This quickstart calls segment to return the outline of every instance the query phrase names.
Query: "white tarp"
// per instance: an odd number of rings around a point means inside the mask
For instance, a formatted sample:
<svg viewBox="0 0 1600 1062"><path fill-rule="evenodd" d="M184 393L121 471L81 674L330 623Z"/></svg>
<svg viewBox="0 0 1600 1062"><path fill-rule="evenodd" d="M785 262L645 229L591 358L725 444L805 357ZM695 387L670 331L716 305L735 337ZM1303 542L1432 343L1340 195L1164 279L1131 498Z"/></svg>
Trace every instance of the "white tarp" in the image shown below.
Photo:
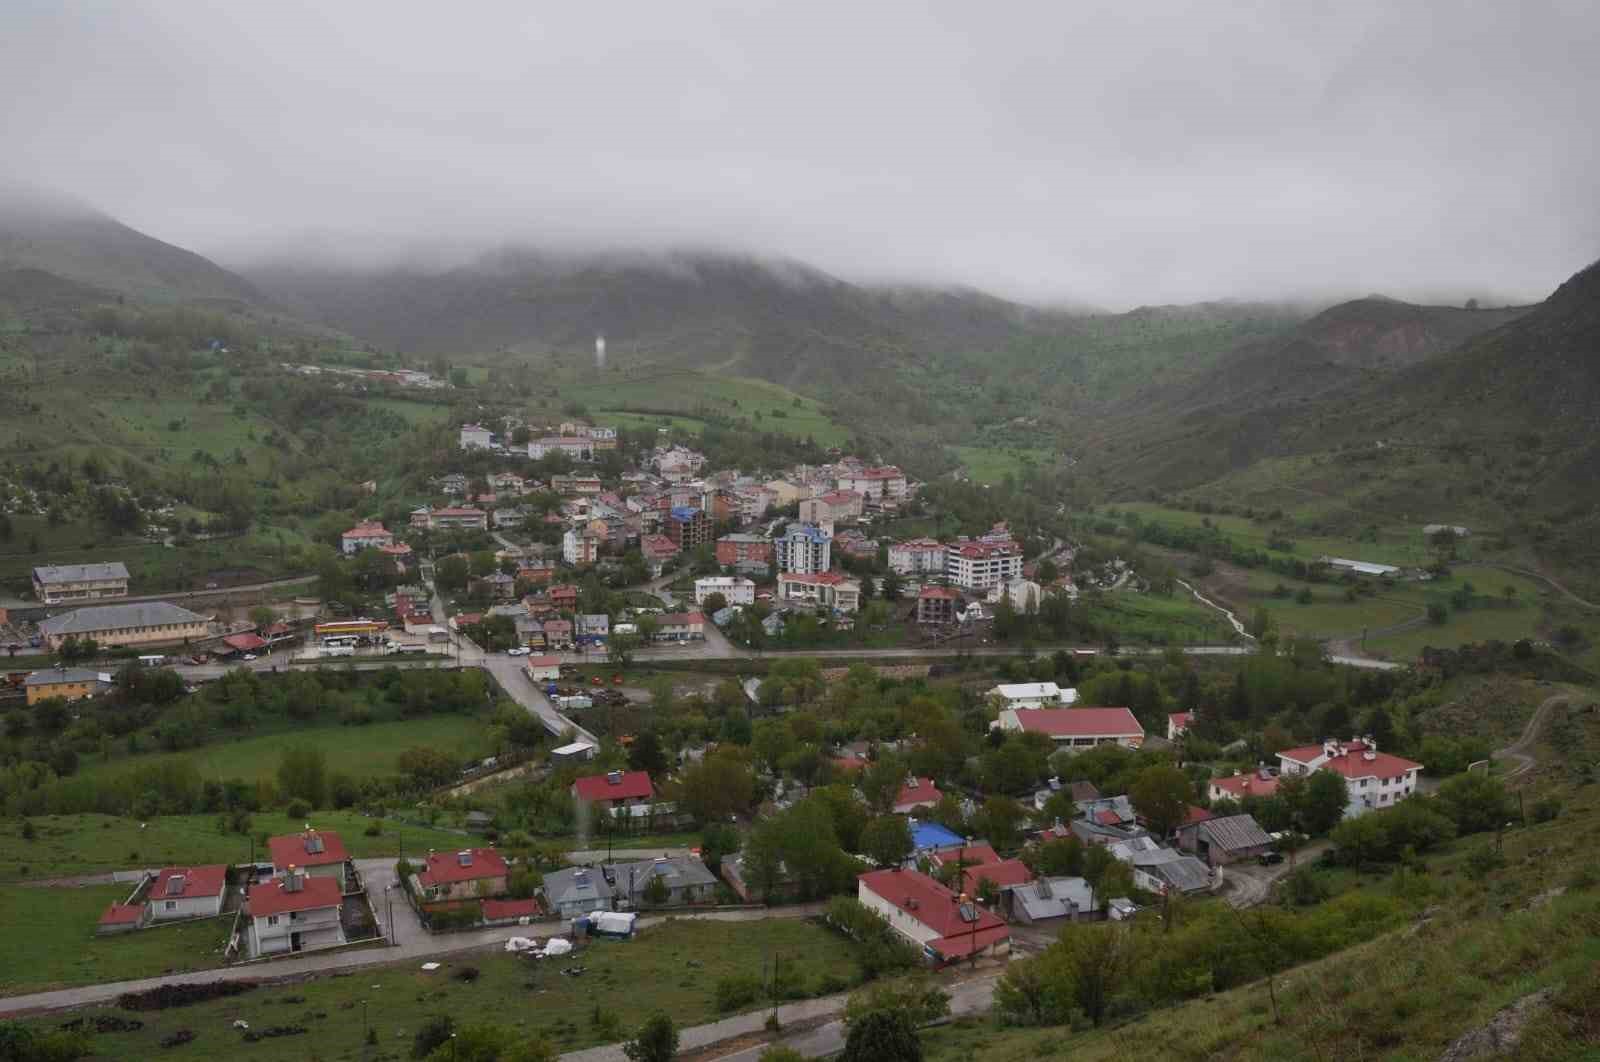
<svg viewBox="0 0 1600 1062"><path fill-rule="evenodd" d="M547 941L544 951L545 957L551 957L569 954L573 949L571 943L564 938L552 938Z"/></svg>
<svg viewBox="0 0 1600 1062"><path fill-rule="evenodd" d="M515 936L508 939L505 944L504 950L509 953L516 953L537 950L538 946L537 941L525 937Z"/></svg>
<svg viewBox="0 0 1600 1062"><path fill-rule="evenodd" d="M609 912L599 912L591 916L593 928L596 933L615 936L628 936L632 934L636 917L635 913Z"/></svg>

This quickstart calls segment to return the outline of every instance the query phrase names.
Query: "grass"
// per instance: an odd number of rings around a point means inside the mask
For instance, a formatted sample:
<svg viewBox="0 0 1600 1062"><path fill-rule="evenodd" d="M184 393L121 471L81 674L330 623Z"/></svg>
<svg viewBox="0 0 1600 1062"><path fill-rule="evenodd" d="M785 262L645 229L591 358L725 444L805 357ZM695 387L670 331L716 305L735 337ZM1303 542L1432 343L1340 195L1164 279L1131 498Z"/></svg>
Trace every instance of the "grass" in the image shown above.
<svg viewBox="0 0 1600 1062"><path fill-rule="evenodd" d="M1157 644L1194 642L1207 643L1233 641L1234 635L1231 627L1220 613L1199 603L1179 587L1171 597L1144 593L1118 592L1101 595L1098 603L1080 606L1083 618L1115 633L1119 640Z"/></svg>
<svg viewBox="0 0 1600 1062"><path fill-rule="evenodd" d="M827 973L858 981L850 944L833 932L802 920L774 919L757 922L673 921L643 932L630 941L596 941L571 958L542 964L497 952L452 959L432 975L419 971L417 962L369 968L347 976L330 976L292 985L264 987L230 999L139 1015L146 1027L134 1032L100 1034L94 1037L93 1057L105 1060L142 1060L154 1057L215 1058L237 1051L255 1062L361 1059L364 1023L370 1024L386 1057L408 1057L415 1032L428 1019L444 1013L463 1023L486 1021L509 1025L528 1037L543 1037L564 1052L622 1039L650 1014L664 1010L680 1028L717 1019L713 993L718 979L732 975L759 977L767 957L778 953L810 989ZM242 1019L257 1029L278 1025L305 1025L311 1033L244 1044L230 1023ZM157 1046L160 1038L182 1027L199 1034L191 1045L167 1052ZM468 964L480 972L470 984L453 976ZM582 977L563 976L560 968L582 965Z"/></svg>
<svg viewBox="0 0 1600 1062"><path fill-rule="evenodd" d="M759 430L813 439L821 446L843 445L850 437L849 431L831 419L818 401L765 380L693 371L654 371L634 376L610 372L604 381L573 384L561 387L562 402L581 402L600 422L619 424L615 417L624 413L670 414L695 420L694 414L705 408L736 418L761 418L755 422ZM660 426L658 416L643 416L637 426Z"/></svg>
<svg viewBox="0 0 1600 1062"><path fill-rule="evenodd" d="M1364 541L1350 537L1301 533L1286 522L1281 528L1281 535L1294 543L1294 548L1278 555L1297 557L1308 562L1325 555L1393 565L1421 567L1432 563L1434 556L1422 532L1422 520L1413 525L1378 526L1375 540ZM1124 502L1106 508L1138 515L1143 521L1178 527L1214 527L1239 546L1267 551L1270 539L1281 527L1240 516L1209 515L1142 502ZM1473 539L1469 538L1457 545L1458 552L1465 560L1472 555Z"/></svg>
<svg viewBox="0 0 1600 1062"><path fill-rule="evenodd" d="M115 981L212 968L220 964L220 951L226 940L232 916L103 937L95 936L95 925L108 904L125 900L133 886L119 885L72 888L0 886L0 923L21 930L0 934L0 995L16 995L78 985Z"/></svg>
<svg viewBox="0 0 1600 1062"><path fill-rule="evenodd" d="M1054 450L1001 446L982 446L964 445L949 447L972 481L985 484L1000 484L1008 474L1018 478L1025 467L1049 467L1057 454Z"/></svg>
<svg viewBox="0 0 1600 1062"><path fill-rule="evenodd" d="M169 865L241 862L263 854L258 843L252 851L251 837L220 832L215 815L163 816L146 821L95 814L38 817L31 820L37 835L32 841L23 839L19 819L0 819L0 880L36 880ZM354 811L315 811L310 819L317 828L339 834L354 859L396 856L402 843L407 851L425 851L428 847L449 850L460 846L464 835L444 830L385 821L379 836L367 836L365 831L375 821ZM278 812L263 812L252 815L251 834L279 835L297 832L305 823Z"/></svg>
<svg viewBox="0 0 1600 1062"><path fill-rule="evenodd" d="M145 767L182 759L194 763L203 778L260 780L274 777L282 751L295 746L309 745L330 750L330 770L360 779L395 774L397 757L408 748L424 746L443 751L464 760L481 758L491 751L484 719L473 716L443 714L391 722L378 722L359 727L316 726L239 739L226 738L183 752L139 754L84 764L79 773L86 778L103 777L135 767Z"/></svg>

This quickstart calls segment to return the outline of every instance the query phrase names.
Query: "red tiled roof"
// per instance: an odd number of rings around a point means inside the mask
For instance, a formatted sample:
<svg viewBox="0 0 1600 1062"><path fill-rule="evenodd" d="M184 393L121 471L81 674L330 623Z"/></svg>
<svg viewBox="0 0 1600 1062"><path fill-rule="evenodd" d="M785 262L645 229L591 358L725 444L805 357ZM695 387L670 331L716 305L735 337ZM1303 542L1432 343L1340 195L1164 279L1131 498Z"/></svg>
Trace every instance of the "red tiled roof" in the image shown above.
<svg viewBox="0 0 1600 1062"><path fill-rule="evenodd" d="M101 917L98 924L105 925L136 924L142 919L144 908L139 905L127 905L114 903L109 905L105 912Z"/></svg>
<svg viewBox="0 0 1600 1062"><path fill-rule="evenodd" d="M1012 885L1022 884L1033 880L1033 873L1022 860L1010 859L981 864L975 867L969 867L966 871L968 887L972 887L973 880L989 880L997 887L1001 888Z"/></svg>
<svg viewBox="0 0 1600 1062"><path fill-rule="evenodd" d="M1210 785L1225 792L1232 798L1238 800L1248 796L1266 797L1274 794L1279 784L1279 778L1275 776L1262 778L1255 771L1245 774L1211 779Z"/></svg>
<svg viewBox="0 0 1600 1062"><path fill-rule="evenodd" d="M273 837L269 839L268 846L275 868L282 870L291 865L304 867L343 863L349 858L341 837L336 832L312 831ZM322 852L308 852L307 843L312 836L319 837L322 842Z"/></svg>
<svg viewBox="0 0 1600 1062"><path fill-rule="evenodd" d="M701 612L689 612L687 613L671 613L662 615L659 619L661 626L681 626L697 624L704 624L705 618Z"/></svg>
<svg viewBox="0 0 1600 1062"><path fill-rule="evenodd" d="M1022 730L1043 733L1053 736L1143 736L1145 731L1129 708L1123 707L1070 707L1055 709L1036 709L1020 710L1015 713Z"/></svg>
<svg viewBox="0 0 1600 1062"><path fill-rule="evenodd" d="M226 882L227 867L223 865L207 865L187 868L171 867L162 869L157 876L148 895L148 900L185 899L218 896ZM169 892L169 880L181 876L183 883L181 890L175 893Z"/></svg>
<svg viewBox="0 0 1600 1062"><path fill-rule="evenodd" d="M951 588L938 586L924 586L919 592L918 598L960 600L961 595L955 590Z"/></svg>
<svg viewBox="0 0 1600 1062"><path fill-rule="evenodd" d="M470 848L461 851L470 853L468 865L463 865L460 852L431 852L426 858L424 868L418 874L418 881L424 888L505 876L509 872L504 858L492 848Z"/></svg>
<svg viewBox="0 0 1600 1062"><path fill-rule="evenodd" d="M936 939L927 945L947 961L963 958L975 951L981 952L995 942L1009 939L1009 929L1005 924L981 929L982 923L980 919L980 927L975 934L968 927L961 933ZM988 915L988 911L983 911L983 915Z"/></svg>
<svg viewBox="0 0 1600 1062"><path fill-rule="evenodd" d="M665 556L679 552L678 546L667 536L656 534L652 534L641 537L641 552L647 555Z"/></svg>
<svg viewBox="0 0 1600 1062"><path fill-rule="evenodd" d="M1169 722L1177 728L1186 728L1190 722L1193 716L1192 712L1169 713Z"/></svg>
<svg viewBox="0 0 1600 1062"><path fill-rule="evenodd" d="M780 582L786 582L817 585L838 585L851 580L842 573L829 571L817 573L802 573L788 572L780 574Z"/></svg>
<svg viewBox="0 0 1600 1062"><path fill-rule="evenodd" d="M1102 825L1115 826L1119 825L1122 821L1121 817L1114 811L1107 809L1102 809L1094 813L1094 817L1096 822Z"/></svg>
<svg viewBox="0 0 1600 1062"><path fill-rule="evenodd" d="M486 899L481 902L482 917L487 921L526 917L537 917L541 912L539 901L533 898L504 900Z"/></svg>
<svg viewBox="0 0 1600 1062"><path fill-rule="evenodd" d="M908 783L901 787L895 799L895 807L922 804L936 804L943 796L931 778L914 778L914 784Z"/></svg>
<svg viewBox="0 0 1600 1062"><path fill-rule="evenodd" d="M962 860L969 869L975 865L999 863L1001 860L996 851L988 843L977 843L941 849L929 855L930 862L935 866L953 865Z"/></svg>
<svg viewBox="0 0 1600 1062"><path fill-rule="evenodd" d="M252 886L247 893L248 914L253 918L288 912L338 906L342 901L341 887L337 878L301 875L301 887L297 892L285 889L283 879L274 879L269 882Z"/></svg>
<svg viewBox="0 0 1600 1062"><path fill-rule="evenodd" d="M654 790L648 773L644 771L621 772L619 784L611 785L606 774L578 778L574 784L579 799L590 801L636 799L648 799L653 797Z"/></svg>
<svg viewBox="0 0 1600 1062"><path fill-rule="evenodd" d="M265 647L268 643L257 635L250 633L240 633L223 638L224 643L234 649L247 652Z"/></svg>
<svg viewBox="0 0 1600 1062"><path fill-rule="evenodd" d="M1213 813L1206 809L1191 805L1186 805L1186 812L1184 821L1181 825L1189 825L1208 820L1214 817Z"/></svg>
<svg viewBox="0 0 1600 1062"><path fill-rule="evenodd" d="M1411 770L1421 769L1423 765L1414 761L1383 752L1372 752L1373 759L1367 760L1365 752L1356 752L1330 759L1322 765L1318 770L1332 770L1348 778L1379 777L1398 777Z"/></svg>
<svg viewBox="0 0 1600 1062"><path fill-rule="evenodd" d="M957 894L933 879L916 871L885 869L862 874L857 878L861 885L944 938L965 938L973 934L974 924L962 920L954 901ZM1009 935L1005 924L993 913L979 906L976 927L980 950L984 945L986 932L1000 930L999 937L991 936L987 939L1002 939ZM908 899L917 905L913 908L907 905Z"/></svg>
<svg viewBox="0 0 1600 1062"><path fill-rule="evenodd" d="M556 656L530 656L526 662L528 667L541 668L558 667L560 663L560 658Z"/></svg>
<svg viewBox="0 0 1600 1062"><path fill-rule="evenodd" d="M457 517L482 516L488 515L482 510L468 507L451 507L431 511L433 516Z"/></svg>

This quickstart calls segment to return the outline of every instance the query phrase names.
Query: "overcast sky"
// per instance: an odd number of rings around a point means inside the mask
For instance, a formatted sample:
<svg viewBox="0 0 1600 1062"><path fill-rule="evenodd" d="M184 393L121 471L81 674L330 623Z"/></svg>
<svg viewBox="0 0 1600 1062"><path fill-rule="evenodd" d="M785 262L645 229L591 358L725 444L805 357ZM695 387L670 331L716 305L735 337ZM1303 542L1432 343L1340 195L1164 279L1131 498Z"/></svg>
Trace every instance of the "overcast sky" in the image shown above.
<svg viewBox="0 0 1600 1062"><path fill-rule="evenodd" d="M718 246L797 257L849 278L964 282L1015 297L1109 305L1301 294L1490 292L1538 298L1600 253L1600 3L1346 1L1330 3L849 2L411 3L285 0L258 3L7 0L0 4L0 170L83 197L140 229L231 263L284 243L359 250L438 244L457 249L511 242Z"/></svg>

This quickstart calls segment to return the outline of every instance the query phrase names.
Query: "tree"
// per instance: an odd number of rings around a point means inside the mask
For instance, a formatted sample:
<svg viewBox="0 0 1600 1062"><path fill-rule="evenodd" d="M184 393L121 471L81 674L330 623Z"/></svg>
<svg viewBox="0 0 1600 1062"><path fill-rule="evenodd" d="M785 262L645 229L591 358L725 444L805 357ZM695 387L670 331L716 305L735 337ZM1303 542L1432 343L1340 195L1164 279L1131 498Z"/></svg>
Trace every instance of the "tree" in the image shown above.
<svg viewBox="0 0 1600 1062"><path fill-rule="evenodd" d="M631 666L634 654L641 641L636 634L612 634L607 641L607 660L610 665L620 670L625 670Z"/></svg>
<svg viewBox="0 0 1600 1062"><path fill-rule="evenodd" d="M1155 765L1146 768L1139 773L1129 791L1129 796L1134 808L1157 839L1166 839L1186 819L1193 792L1188 776L1179 768L1169 765Z"/></svg>
<svg viewBox="0 0 1600 1062"><path fill-rule="evenodd" d="M642 892L643 900L652 906L661 906L667 903L671 897L670 889L663 878L656 874L651 874L649 879Z"/></svg>
<svg viewBox="0 0 1600 1062"><path fill-rule="evenodd" d="M322 750L309 745L299 745L282 750L277 771L278 786L281 796L302 798L314 808L326 806L328 791L327 759Z"/></svg>
<svg viewBox="0 0 1600 1062"><path fill-rule="evenodd" d="M895 815L881 815L868 822L861 832L861 851L881 867L901 866L913 851L913 842L907 820Z"/></svg>
<svg viewBox="0 0 1600 1062"><path fill-rule="evenodd" d="M927 976L913 976L886 981L878 981L850 995L843 1017L847 1024L859 1021L874 1012L889 1011L904 1014L917 1026L928 1024L949 1014L950 995Z"/></svg>
<svg viewBox="0 0 1600 1062"><path fill-rule="evenodd" d="M728 603L725 595L719 592L712 592L705 597L701 604L701 609L705 615L709 616L713 615L727 607Z"/></svg>
<svg viewBox="0 0 1600 1062"><path fill-rule="evenodd" d="M883 578L880 588L880 596L887 601L898 601L903 594L903 579L901 575L891 569Z"/></svg>
<svg viewBox="0 0 1600 1062"><path fill-rule="evenodd" d="M880 813L887 813L894 807L896 799L907 777L905 764L897 757L886 754L870 765L862 773L859 786L870 808Z"/></svg>
<svg viewBox="0 0 1600 1062"><path fill-rule="evenodd" d="M1495 830L1510 816L1510 800L1503 783L1487 773L1473 772L1449 778L1440 785L1437 796L1441 809L1456 825L1461 834Z"/></svg>
<svg viewBox="0 0 1600 1062"><path fill-rule="evenodd" d="M1285 802L1291 816L1302 831L1309 835L1318 836L1330 830L1340 822L1349 803L1348 786L1343 776L1332 770L1318 770L1309 775L1291 775L1281 779L1277 795Z"/></svg>
<svg viewBox="0 0 1600 1062"><path fill-rule="evenodd" d="M908 1013L894 1010L876 1010L863 1015L859 1020L850 1024L846 1045L840 1057L841 1062L920 1062L923 1057L922 1046Z"/></svg>
<svg viewBox="0 0 1600 1062"><path fill-rule="evenodd" d="M745 754L734 746L723 746L703 758L701 762L687 769L683 774L681 785L683 806L701 822L725 820L731 814L748 812L753 805L755 797L755 780Z"/></svg>
<svg viewBox="0 0 1600 1062"><path fill-rule="evenodd" d="M646 1021L639 1029L634 1038L623 1044L623 1052L631 1062L671 1062L678 1049L679 1036L670 1016L658 1012Z"/></svg>
<svg viewBox="0 0 1600 1062"><path fill-rule="evenodd" d="M645 730L639 734L629 751L628 758L630 769L646 771L653 777L659 778L667 772L669 764L659 734L653 728Z"/></svg>

